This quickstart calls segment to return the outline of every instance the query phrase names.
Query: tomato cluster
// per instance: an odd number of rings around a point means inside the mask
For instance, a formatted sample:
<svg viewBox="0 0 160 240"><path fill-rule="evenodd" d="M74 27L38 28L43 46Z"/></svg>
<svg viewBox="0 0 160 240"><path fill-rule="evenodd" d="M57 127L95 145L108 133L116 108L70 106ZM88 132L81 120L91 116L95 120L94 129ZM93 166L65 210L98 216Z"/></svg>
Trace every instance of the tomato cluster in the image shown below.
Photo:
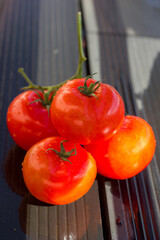
<svg viewBox="0 0 160 240"><path fill-rule="evenodd" d="M8 109L7 116L7 124L9 132L16 143L22 148L27 151L22 166L23 175L26 186L33 196L44 202L52 204L68 204L78 199L88 192L92 185L98 173L110 178L117 179L125 179L134 176L144 169L151 161L155 151L156 142L152 128L146 121L141 118L134 116L125 116L125 110L124 103L121 96L112 86L96 81L90 75L83 79L81 76L81 64L85 59L81 47L80 43L80 54L78 70L76 74L71 79L54 86L42 87L35 85L31 81L21 67L19 71L29 84L29 86L24 88L26 90L20 94L13 100Z"/></svg>
<svg viewBox="0 0 160 240"><path fill-rule="evenodd" d="M32 195L42 201L53 204L66 204L75 201L86 193L92 185L98 173L110 178L117 179L125 179L134 176L144 169L152 159L155 149L155 137L151 127L144 119L134 116L125 116L125 110L123 101L119 93L110 85L98 82L91 78L87 77L77 79L69 80L61 86L52 98L48 95L51 100L49 108L45 106L44 101L46 91L31 90L21 93L13 100L8 109L7 116L7 123L9 131L15 142L27 152L22 165L23 175L25 183Z"/></svg>

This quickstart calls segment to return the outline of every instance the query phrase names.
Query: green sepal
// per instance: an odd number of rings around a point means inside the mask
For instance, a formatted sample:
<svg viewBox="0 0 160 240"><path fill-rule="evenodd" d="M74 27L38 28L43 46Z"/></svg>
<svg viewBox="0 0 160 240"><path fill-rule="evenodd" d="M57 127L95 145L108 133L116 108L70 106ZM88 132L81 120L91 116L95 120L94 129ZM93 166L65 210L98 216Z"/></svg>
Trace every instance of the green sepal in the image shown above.
<svg viewBox="0 0 160 240"><path fill-rule="evenodd" d="M85 81L83 86L79 86L78 89L81 93L89 97L90 97L92 96L97 98L97 99L99 98L95 95L95 91L100 87L100 81L96 81L95 83L90 83L89 87L88 85L87 87L87 80L92 77L95 73L91 75L88 75L85 79Z"/></svg>
<svg viewBox="0 0 160 240"><path fill-rule="evenodd" d="M46 151L52 150L53 151L64 161L67 161L71 163L72 165L72 163L68 158L77 154L76 148L71 150L72 151L69 151L67 152L64 147L63 144L63 142L65 142L68 140L63 140L62 142L61 140L60 147L60 152L52 148L48 148Z"/></svg>

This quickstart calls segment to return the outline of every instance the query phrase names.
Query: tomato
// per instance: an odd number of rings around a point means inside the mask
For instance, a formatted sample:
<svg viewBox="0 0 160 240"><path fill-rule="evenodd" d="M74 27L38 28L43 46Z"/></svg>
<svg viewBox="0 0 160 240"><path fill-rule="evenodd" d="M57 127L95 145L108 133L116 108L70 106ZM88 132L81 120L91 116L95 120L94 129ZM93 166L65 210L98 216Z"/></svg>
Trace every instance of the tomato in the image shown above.
<svg viewBox="0 0 160 240"><path fill-rule="evenodd" d="M123 124L118 132L110 139L106 141L100 142L97 144L91 144L84 147L92 154L95 159L97 164L97 171L101 174L107 177L115 179L126 179L136 175L144 169L151 161L155 151L156 142L155 137L153 131L151 127L145 120L141 118L136 116L131 116L129 115L124 118Z"/></svg>
<svg viewBox="0 0 160 240"><path fill-rule="evenodd" d="M43 106L41 102L33 102L38 99L39 99L39 97L36 93L36 92L29 90L31 91L27 91L20 94L13 100L8 109L7 116L7 123L8 129L12 137L17 144L18 145L25 150L28 150L32 145L41 140L44 138L52 136L59 135L57 131L53 125L50 117L46 107ZM39 94L41 94L40 91Z"/></svg>
<svg viewBox="0 0 160 240"><path fill-rule="evenodd" d="M61 141L64 140L60 137L52 137L44 139L30 148L25 157L22 166L23 175L25 183L28 189L33 196L42 201L51 204L61 205L70 203L78 199L84 195L89 190L93 183L95 179L97 173L97 169L95 161L91 155L84 148L69 141ZM65 160L56 153L59 152L63 152L64 149L68 154L70 151L70 156Z"/></svg>
<svg viewBox="0 0 160 240"><path fill-rule="evenodd" d="M90 88L91 84L96 84L95 80L90 78L86 81L87 80L84 78L69 81L60 88L57 92L53 99L50 110L51 118L55 127L61 136L81 144L87 144L111 137L120 127L122 123L124 116L124 104L122 99L118 92L111 86L106 84L100 83L97 89L89 95L83 94L81 91L82 86L87 85L87 88Z"/></svg>

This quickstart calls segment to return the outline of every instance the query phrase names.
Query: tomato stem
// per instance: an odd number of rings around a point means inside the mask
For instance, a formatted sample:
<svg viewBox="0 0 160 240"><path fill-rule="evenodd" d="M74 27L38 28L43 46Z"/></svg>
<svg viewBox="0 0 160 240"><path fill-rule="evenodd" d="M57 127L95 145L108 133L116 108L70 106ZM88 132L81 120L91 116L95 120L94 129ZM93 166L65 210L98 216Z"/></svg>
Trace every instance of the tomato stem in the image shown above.
<svg viewBox="0 0 160 240"><path fill-rule="evenodd" d="M28 86L23 87L22 90L36 89L39 90L46 90L53 89L50 91L54 91L57 90L65 83L70 80L76 79L78 78L82 78L83 62L87 60L87 59L84 54L83 47L82 27L82 21L81 12L78 12L77 15L77 23L78 41L79 55L79 59L76 73L70 78L64 81L59 84L50 86L41 86L34 84L24 71L24 69L22 67L18 68L18 72L21 74L28 84Z"/></svg>
<svg viewBox="0 0 160 240"><path fill-rule="evenodd" d="M70 78L70 80L80 78L82 78L83 72L83 62L87 60L87 58L85 56L83 49L83 44L82 29L82 21L81 12L78 12L77 15L77 23L78 35L78 39L79 55L79 60L77 70L75 74Z"/></svg>
<svg viewBox="0 0 160 240"><path fill-rule="evenodd" d="M61 140L60 147L60 152L52 148L48 148L46 151L52 150L53 151L64 161L67 161L71 163L72 165L72 163L68 158L77 154L76 148L71 150L72 151L69 151L67 152L64 147L63 144L63 142L65 142L68 140L63 140L62 142Z"/></svg>
<svg viewBox="0 0 160 240"><path fill-rule="evenodd" d="M18 68L18 71L23 77L29 85L27 88L27 90L28 88L33 89L39 89L40 87L34 84L27 75L24 71L25 70L21 67L22 68ZM21 88L24 89L27 87L25 87Z"/></svg>
<svg viewBox="0 0 160 240"><path fill-rule="evenodd" d="M34 84L24 71L24 70L22 67L18 68L18 72L21 74L28 84L28 86L23 87L22 90L38 90L42 92L43 94L43 98L45 99L40 99L41 102L48 110L49 108L54 96L59 88L67 82L67 81L79 78L82 78L83 66L83 62L86 61L86 58L84 54L83 47L82 27L82 21L81 12L78 12L77 15L77 23L78 41L79 55L79 59L76 73L69 79L62 82L56 85L48 86L41 86ZM52 92L54 92L53 93L50 99L49 97Z"/></svg>

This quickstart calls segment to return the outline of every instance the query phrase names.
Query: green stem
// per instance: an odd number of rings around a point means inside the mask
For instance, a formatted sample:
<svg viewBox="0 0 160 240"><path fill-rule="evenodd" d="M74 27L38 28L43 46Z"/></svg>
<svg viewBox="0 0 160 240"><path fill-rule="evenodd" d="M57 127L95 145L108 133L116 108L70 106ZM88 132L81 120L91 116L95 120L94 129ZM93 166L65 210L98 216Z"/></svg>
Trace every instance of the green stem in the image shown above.
<svg viewBox="0 0 160 240"><path fill-rule="evenodd" d="M69 79L62 82L56 85L48 86L39 86L33 83L30 79L25 73L23 68L18 68L18 72L21 74L28 84L28 86L23 87L22 90L36 89L42 91L42 89L45 90L57 91L61 86L69 80L77 79L78 78L82 78L83 70L83 62L87 60L84 54L83 47L82 27L82 21L81 12L78 12L77 15L77 23L78 41L79 55L79 59L76 73L70 78Z"/></svg>
<svg viewBox="0 0 160 240"><path fill-rule="evenodd" d="M33 83L29 78L24 71L24 69L22 68L18 68L18 71L23 77L29 85L28 87L33 89L37 89L39 87Z"/></svg>
<svg viewBox="0 0 160 240"><path fill-rule="evenodd" d="M78 40L79 54L79 58L77 70L75 74L70 78L70 80L80 78L82 78L83 70L83 62L87 60L87 58L85 56L83 49L83 44L82 29L82 21L81 12L78 12L77 15L77 22L78 36Z"/></svg>
<svg viewBox="0 0 160 240"><path fill-rule="evenodd" d="M59 89L63 84L67 82L67 80L60 83L56 85L48 86L39 86L33 83L24 71L24 69L22 68L18 68L18 72L21 74L28 84L28 86L23 87L22 90L36 89L42 91L42 90L46 90L49 91L47 90L53 91Z"/></svg>
<svg viewBox="0 0 160 240"><path fill-rule="evenodd" d="M39 99L34 101L41 101L41 102L48 110L49 112L50 105L54 96L58 89L68 81L71 80L75 79L82 78L83 72L83 62L86 61L86 58L84 54L83 47L82 27L82 21L81 12L78 12L77 15L77 23L78 41L79 57L77 69L76 73L70 78L56 85L48 86L40 86L33 83L24 71L24 69L22 68L18 68L18 71L26 81L28 84L28 86L23 87L22 90L30 90L30 89L34 90L38 90L42 92L43 94L44 99ZM52 96L50 99L49 97L51 92L53 92ZM39 95L38 93L37 91L37 95Z"/></svg>

